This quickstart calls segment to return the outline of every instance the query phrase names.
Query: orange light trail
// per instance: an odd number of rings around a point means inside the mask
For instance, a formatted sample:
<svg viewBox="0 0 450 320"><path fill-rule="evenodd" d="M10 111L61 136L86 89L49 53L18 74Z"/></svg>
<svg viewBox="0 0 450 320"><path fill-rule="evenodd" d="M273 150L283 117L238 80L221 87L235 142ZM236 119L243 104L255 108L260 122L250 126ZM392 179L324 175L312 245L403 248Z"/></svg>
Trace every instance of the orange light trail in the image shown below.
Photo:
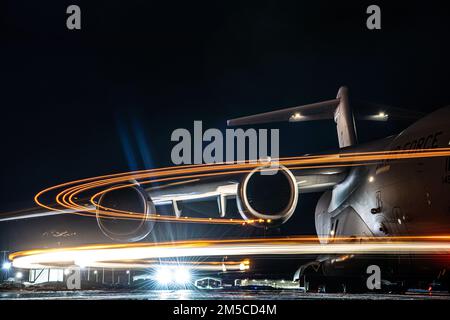
<svg viewBox="0 0 450 320"><path fill-rule="evenodd" d="M96 266L102 263L120 263L120 267L131 266L144 259L192 257L247 256L270 255L270 256L283 255L334 254L450 254L450 236L445 235L441 236L389 237L372 238L363 237L356 240L350 237L333 238L334 242L320 245L318 237L269 238L217 240L199 240L157 243L105 244L53 249L42 249L17 252L10 255L9 259L13 261L13 266L19 268L47 268L51 266L71 265Z"/></svg>
<svg viewBox="0 0 450 320"><path fill-rule="evenodd" d="M111 190L132 186L136 184L129 181L136 181L140 185L144 185L157 182L165 182L240 174L246 173L265 164L260 162L231 162L220 164L200 164L127 172L82 179L57 185L43 190L36 195L34 199L38 205L49 210L64 212L68 209L73 210L75 215L94 216L98 215L103 218L126 219L142 219L143 213L117 210L98 206L97 199L103 194ZM273 160L276 164L282 165L292 170L301 170L315 168L325 168L348 167L368 165L387 160L394 161L409 159L450 156L450 148L433 149L380 151L320 155L282 158ZM238 219L181 217L152 214L147 217L151 220L170 222L181 222L227 224L249 224L265 222L261 221ZM104 188L90 196L90 205L94 206L94 210L76 202L79 195L101 188ZM41 200L46 194L60 190L55 197L56 202L62 209L46 204Z"/></svg>

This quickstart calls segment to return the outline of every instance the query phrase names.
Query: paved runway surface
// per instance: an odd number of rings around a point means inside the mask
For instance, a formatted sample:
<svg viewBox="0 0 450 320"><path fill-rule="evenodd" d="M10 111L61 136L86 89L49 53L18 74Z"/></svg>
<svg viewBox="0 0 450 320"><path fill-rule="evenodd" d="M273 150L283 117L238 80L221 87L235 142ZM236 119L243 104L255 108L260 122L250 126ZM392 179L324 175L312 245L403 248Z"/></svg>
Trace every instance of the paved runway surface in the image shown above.
<svg viewBox="0 0 450 320"><path fill-rule="evenodd" d="M208 291L202 290L148 290L126 291L79 291L75 292L65 291L42 291L36 292L16 291L0 292L0 299L15 300L98 300L123 299L150 300L199 300L203 299L208 300L231 300L235 299L262 300L450 300L450 295L426 294L406 294L402 295L394 294L356 294L306 293L295 290L284 290L280 291L272 290L241 290L237 291L233 290L212 290Z"/></svg>

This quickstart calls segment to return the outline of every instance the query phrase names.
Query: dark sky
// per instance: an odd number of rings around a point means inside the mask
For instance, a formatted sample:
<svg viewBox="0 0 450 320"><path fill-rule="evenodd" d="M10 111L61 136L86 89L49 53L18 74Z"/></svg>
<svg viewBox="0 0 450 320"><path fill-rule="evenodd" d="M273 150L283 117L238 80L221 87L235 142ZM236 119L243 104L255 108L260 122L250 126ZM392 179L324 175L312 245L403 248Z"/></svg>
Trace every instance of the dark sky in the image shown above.
<svg viewBox="0 0 450 320"><path fill-rule="evenodd" d="M334 98L340 85L348 85L351 95L360 99L428 112L450 103L450 40L450 12L442 2L391 1L385 4L380 2L320 1L303 2L247 1L198 2L194 1L39 1L3 0L0 5L0 40L1 174L0 212L32 206L34 194L47 186L79 178L143 168L170 165L170 133L177 128L191 128L194 120L203 120L205 127L225 128L226 119L273 109ZM337 142L332 122L281 125L281 155L292 155L336 148ZM361 142L381 137L403 129L405 123L367 124L358 126ZM377 3L382 8L382 30L370 31L365 27L367 5ZM77 3L82 9L82 31L66 30L66 6ZM302 209L302 214L312 216L315 199L313 195ZM132 150L125 153L121 137L130 141Z"/></svg>

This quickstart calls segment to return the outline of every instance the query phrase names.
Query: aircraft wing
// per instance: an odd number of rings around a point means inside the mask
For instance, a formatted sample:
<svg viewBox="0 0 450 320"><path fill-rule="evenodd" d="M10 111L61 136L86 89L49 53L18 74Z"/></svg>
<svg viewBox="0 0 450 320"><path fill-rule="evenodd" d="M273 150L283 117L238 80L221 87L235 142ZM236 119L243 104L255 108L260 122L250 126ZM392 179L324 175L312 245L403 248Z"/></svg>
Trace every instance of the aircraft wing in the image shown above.
<svg viewBox="0 0 450 320"><path fill-rule="evenodd" d="M14 212L0 214L0 222L19 220L25 219L38 218L63 214L72 214L78 211L76 211L71 209L67 209L59 211L46 210L39 207L32 209Z"/></svg>
<svg viewBox="0 0 450 320"><path fill-rule="evenodd" d="M176 216L181 216L180 203L187 202L198 202L216 199L221 217L225 217L226 213L226 204L228 199L232 199L237 197L239 185L245 175L234 175L227 178L222 178L194 179L185 181L150 187L145 189L151 198L155 206L167 205L171 205ZM321 192L330 189L344 179L347 173L346 168L321 168L317 169L292 170L300 194L304 193ZM71 209L67 209L60 211L52 211L39 208L32 208L32 209L8 213L4 213L0 215L0 222L37 218L77 212ZM86 205L87 210L94 207Z"/></svg>
<svg viewBox="0 0 450 320"><path fill-rule="evenodd" d="M244 176L235 175L227 179L207 178L209 179L194 179L179 183L151 187L146 189L152 200L155 205L171 205L176 216L181 216L181 212L179 204L182 202L196 202L217 199L220 216L223 217L226 215L226 200L236 198L238 191L239 185ZM319 168L315 169L293 170L292 172L295 178L298 190L300 194L304 193L321 192L328 190L345 179L348 169L344 168Z"/></svg>

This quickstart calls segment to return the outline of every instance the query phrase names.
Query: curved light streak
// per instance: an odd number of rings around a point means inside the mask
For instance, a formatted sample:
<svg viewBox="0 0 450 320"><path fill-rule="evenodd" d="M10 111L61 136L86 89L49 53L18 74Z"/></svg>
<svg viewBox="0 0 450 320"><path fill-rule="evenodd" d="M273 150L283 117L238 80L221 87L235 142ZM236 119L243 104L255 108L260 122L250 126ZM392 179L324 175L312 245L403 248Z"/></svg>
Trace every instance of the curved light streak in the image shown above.
<svg viewBox="0 0 450 320"><path fill-rule="evenodd" d="M122 267L128 263L131 267L138 261L146 259L191 257L248 256L264 255L268 256L285 255L334 254L450 254L450 236L418 236L416 237L398 237L362 238L356 243L354 238L344 237L333 239L339 241L326 244L320 244L317 237L276 238L268 239L197 240L155 244L149 243L113 244L91 245L67 248L30 250L13 253L9 257L14 267L27 269L36 268L47 268L51 266L76 265L81 261L84 266L96 266L100 263L120 262Z"/></svg>
<svg viewBox="0 0 450 320"><path fill-rule="evenodd" d="M165 182L221 176L246 173L257 167L264 166L264 163L253 161L255 162L231 162L220 164L202 164L171 167L120 173L89 178L68 182L44 189L37 194L34 199L38 205L49 210L65 213L75 214L94 217L98 213L101 218L128 219L141 219L142 213L122 211L98 206L96 202L97 198L120 183L126 183L123 188L134 185L131 181L136 181L141 185L158 182ZM358 166L376 163L378 161L450 156L450 148L438 148L440 149L400 150L364 152L281 158L272 160L291 169L297 170L315 168ZM155 214L150 216L151 220L170 222L212 223L219 224L243 224L266 223L270 221L216 218L179 217ZM55 197L56 202L61 208L45 204L42 199L45 195L60 190ZM90 196L90 207L77 203L78 196L88 192L95 193ZM95 192L98 188L101 191Z"/></svg>

